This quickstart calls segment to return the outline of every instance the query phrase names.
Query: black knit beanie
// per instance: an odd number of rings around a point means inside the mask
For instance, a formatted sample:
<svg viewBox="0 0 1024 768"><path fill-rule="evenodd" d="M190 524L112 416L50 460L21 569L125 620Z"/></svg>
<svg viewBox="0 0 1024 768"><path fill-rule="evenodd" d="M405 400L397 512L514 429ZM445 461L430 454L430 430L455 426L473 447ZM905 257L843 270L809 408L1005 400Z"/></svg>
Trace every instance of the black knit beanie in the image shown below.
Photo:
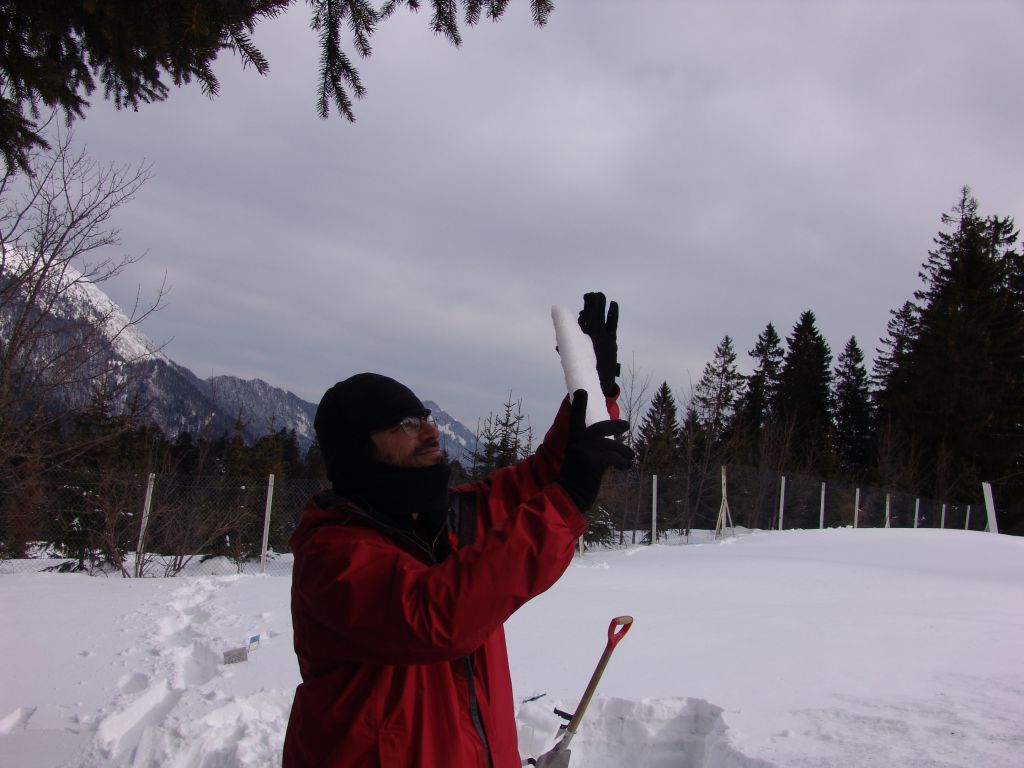
<svg viewBox="0 0 1024 768"><path fill-rule="evenodd" d="M438 561L443 560L447 552L445 537L437 535L445 523L448 506L448 483L451 467L444 461L432 466L413 468L392 466L378 461L372 456L370 435L376 431L390 427L409 416L427 416L430 412L409 388L388 377L364 372L338 383L325 393L317 410L314 425L333 490L338 494L358 503L367 513L387 524L414 534L431 550Z"/></svg>
<svg viewBox="0 0 1024 768"><path fill-rule="evenodd" d="M334 486L338 487L346 473L364 471L370 456L370 435L374 432L393 426L408 416L426 416L431 413L408 387L389 377L373 373L361 373L337 383L325 393L318 407L314 421L314 426L329 478Z"/></svg>

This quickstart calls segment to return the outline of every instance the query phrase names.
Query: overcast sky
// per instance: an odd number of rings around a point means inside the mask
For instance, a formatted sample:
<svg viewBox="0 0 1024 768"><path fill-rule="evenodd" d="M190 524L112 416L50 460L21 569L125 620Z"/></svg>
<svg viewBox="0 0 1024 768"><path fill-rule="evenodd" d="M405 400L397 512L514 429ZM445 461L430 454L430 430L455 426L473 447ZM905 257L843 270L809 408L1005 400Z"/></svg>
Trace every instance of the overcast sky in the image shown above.
<svg viewBox="0 0 1024 768"><path fill-rule="evenodd" d="M306 3L258 26L254 40L271 62L264 78L227 53L217 64L222 93L210 100L194 85L173 91L167 102L119 113L97 96L75 136L100 161L152 162L155 176L118 217L124 252L148 255L107 290L129 306L138 286L152 294L165 273L172 288L167 304L142 329L195 374L258 377L315 402L333 382L365 369L393 375L473 428L513 391L538 430L544 430L564 390L550 317L552 303L577 308L586 290L602 290L621 304L620 354L684 397L725 333L733 337L744 373L751 369L746 353L769 321L785 338L803 310L812 309L836 357L852 334L871 358L893 309L913 296L919 267L964 183L971 186L983 213L1024 217L1021 128L1024 123L1024 3L1009 1L558 0L547 28L532 27L527 0L512 0L505 19L467 30L461 50L430 33L428 12L400 12L378 30L372 57L358 65L369 94L356 103L357 123L314 116L317 46Z"/></svg>

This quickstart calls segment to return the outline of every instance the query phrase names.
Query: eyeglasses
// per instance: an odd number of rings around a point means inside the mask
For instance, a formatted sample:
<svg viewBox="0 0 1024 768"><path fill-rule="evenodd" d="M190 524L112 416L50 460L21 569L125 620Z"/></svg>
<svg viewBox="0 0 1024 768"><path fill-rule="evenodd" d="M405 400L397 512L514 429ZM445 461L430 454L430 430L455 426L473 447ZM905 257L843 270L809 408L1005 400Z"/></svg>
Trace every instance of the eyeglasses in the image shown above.
<svg viewBox="0 0 1024 768"><path fill-rule="evenodd" d="M407 437L417 437L423 429L424 424L428 424L433 427L436 427L436 420L429 414L425 416L410 416L402 419L393 429L400 429Z"/></svg>

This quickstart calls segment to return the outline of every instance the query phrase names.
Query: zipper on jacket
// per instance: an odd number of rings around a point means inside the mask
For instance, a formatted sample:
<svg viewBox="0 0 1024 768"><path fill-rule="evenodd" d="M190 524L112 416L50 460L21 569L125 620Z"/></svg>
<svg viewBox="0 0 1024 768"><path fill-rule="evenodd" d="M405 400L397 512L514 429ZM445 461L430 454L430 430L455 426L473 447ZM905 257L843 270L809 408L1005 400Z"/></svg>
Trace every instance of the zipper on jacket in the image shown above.
<svg viewBox="0 0 1024 768"><path fill-rule="evenodd" d="M470 714L472 722L483 745L487 758L487 764L488 768L493 768L493 758L480 713L475 687L475 680L473 662L473 655L472 653L465 657Z"/></svg>

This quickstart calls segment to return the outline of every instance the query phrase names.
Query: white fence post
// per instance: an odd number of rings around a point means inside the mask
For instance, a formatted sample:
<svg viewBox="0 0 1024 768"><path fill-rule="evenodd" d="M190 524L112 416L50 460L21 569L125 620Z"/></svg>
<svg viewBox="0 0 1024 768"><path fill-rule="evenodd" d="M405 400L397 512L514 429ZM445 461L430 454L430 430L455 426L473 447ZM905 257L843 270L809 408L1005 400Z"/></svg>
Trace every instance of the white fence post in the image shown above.
<svg viewBox="0 0 1024 768"><path fill-rule="evenodd" d="M651 533L651 542L652 546L656 542L657 522L657 475L652 475L652 510Z"/></svg>
<svg viewBox="0 0 1024 768"><path fill-rule="evenodd" d="M964 530L969 530L970 518L971 509L971 505L967 505Z"/></svg>
<svg viewBox="0 0 1024 768"><path fill-rule="evenodd" d="M915 529L919 527L920 498L915 499L914 525Z"/></svg>
<svg viewBox="0 0 1024 768"><path fill-rule="evenodd" d="M891 494L887 493L885 501L885 528L891 528L890 520L890 516Z"/></svg>
<svg viewBox="0 0 1024 768"><path fill-rule="evenodd" d="M269 531L275 478L274 474L270 474L268 478L268 484L266 500L265 513L261 552L261 572L265 574L266 570L267 552L269 536Z"/></svg>
<svg viewBox="0 0 1024 768"><path fill-rule="evenodd" d="M821 482L820 509L819 529L823 529L824 527L825 510L826 490L826 482Z"/></svg>
<svg viewBox="0 0 1024 768"><path fill-rule="evenodd" d="M784 507L786 478L782 474L781 479L780 493L779 510L779 515L778 530L783 530Z"/></svg>
<svg viewBox="0 0 1024 768"><path fill-rule="evenodd" d="M855 497L854 512L853 525L854 529L858 528L860 506L859 502L860 498L860 491L859 487L855 489Z"/></svg>
<svg viewBox="0 0 1024 768"><path fill-rule="evenodd" d="M147 486L137 548L134 574L136 578L140 578L142 573L144 546L144 541L150 513L155 480L155 473L149 473Z"/></svg>
<svg viewBox="0 0 1024 768"><path fill-rule="evenodd" d="M987 515L987 523L986 530L992 533L998 533L998 527L995 506L992 492L991 483L983 481L982 486Z"/></svg>

